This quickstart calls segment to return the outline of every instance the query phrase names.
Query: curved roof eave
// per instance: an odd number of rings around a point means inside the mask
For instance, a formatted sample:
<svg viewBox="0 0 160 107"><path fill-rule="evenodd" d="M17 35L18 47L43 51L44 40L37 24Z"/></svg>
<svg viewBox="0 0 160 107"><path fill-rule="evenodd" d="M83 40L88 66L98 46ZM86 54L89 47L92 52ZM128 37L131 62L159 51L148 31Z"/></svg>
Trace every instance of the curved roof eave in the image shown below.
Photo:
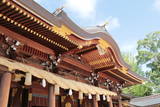
<svg viewBox="0 0 160 107"><path fill-rule="evenodd" d="M60 12L61 13L56 16L49 12L38 4L32 0L14 0L12 1L19 5L26 9L26 10L31 12L31 13L35 15L47 23L51 25L60 27L60 26L64 25L68 27L70 29L76 34L78 35L74 35L83 40L85 40L100 39L100 38L104 40L109 43L112 47L115 53L118 58L118 59L122 65L128 67L126 68L130 68L130 66L123 61L120 51L117 44L116 43L108 32L102 30L100 31L96 31L92 32L88 30L88 31L81 28L72 21L67 15L64 11Z"/></svg>
<svg viewBox="0 0 160 107"><path fill-rule="evenodd" d="M70 29L76 34L78 35L74 35L83 40L101 39L103 39L104 40L111 45L117 57L121 64L129 69L130 69L130 67L123 59L121 55L120 49L119 48L117 44L110 34L106 31L98 29L99 28L92 30L91 28L90 30L88 29L84 30L86 29L83 29L77 25L68 17L66 13L62 11L57 17L58 17L61 23L59 24L64 25Z"/></svg>
<svg viewBox="0 0 160 107"><path fill-rule="evenodd" d="M64 11L61 12L56 16L52 14L46 10L38 4L32 0L22 0L16 1L18 0L12 0L16 3L32 13L33 14L34 14L38 17L45 21L49 24L51 25L60 27L60 26L64 25L68 27L70 29L75 33L77 37L83 40L102 39L104 40L111 45L115 53L118 58L118 59L122 65L130 69L130 66L126 63L125 62L122 58L120 51L117 44L111 36L107 31L99 30L93 30L95 31L89 30L85 30L81 28L70 19Z"/></svg>
<svg viewBox="0 0 160 107"><path fill-rule="evenodd" d="M26 9L26 10L31 12L32 14L36 15L36 16L52 26L62 27L60 26L64 25L74 32L77 35L74 35L80 39L85 40L102 39L106 41L106 42L110 44L113 49L114 52L120 62L123 66L128 68L129 69L128 72L130 72L130 67L123 59L121 55L120 50L117 44L112 37L108 32L101 29L83 29L74 23L67 15L63 10L61 13L56 16L46 10L38 4L32 0L13 0L13 2L14 2Z"/></svg>

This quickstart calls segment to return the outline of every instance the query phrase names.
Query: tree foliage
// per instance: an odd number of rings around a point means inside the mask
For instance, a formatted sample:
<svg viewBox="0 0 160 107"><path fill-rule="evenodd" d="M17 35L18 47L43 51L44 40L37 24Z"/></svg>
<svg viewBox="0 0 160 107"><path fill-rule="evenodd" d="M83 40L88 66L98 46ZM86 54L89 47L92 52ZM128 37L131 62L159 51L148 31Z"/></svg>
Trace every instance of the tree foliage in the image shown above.
<svg viewBox="0 0 160 107"><path fill-rule="evenodd" d="M140 40L136 43L138 44L137 49L138 55L136 56L136 60L129 60L127 59L132 59L135 57L133 56L129 56L123 55L126 62L132 66L132 70L136 72L141 75L146 76L144 77L151 81L144 84L141 84L129 87L130 88L126 88L122 91L125 93L128 93L135 96L147 96L153 93L160 93L160 32L154 32L147 35L145 36L147 37L142 40Z"/></svg>
<svg viewBox="0 0 160 107"><path fill-rule="evenodd" d="M123 93L132 95L133 96L137 96L141 97L142 96L146 96L151 95L152 91L152 88L150 87L151 85L151 83L146 83L144 84L140 84L129 87L123 89ZM142 76L144 75L144 74L139 66L138 66L135 56L130 53L123 53L122 55L124 59L131 67L132 71L137 73Z"/></svg>
<svg viewBox="0 0 160 107"><path fill-rule="evenodd" d="M136 58L137 58L138 64L139 66L143 66L143 69L146 75L146 77L154 83L153 88L155 92L160 92L160 32L153 32L155 33L151 33L147 35L145 39L141 40L138 41L138 46L137 48L138 54Z"/></svg>
<svg viewBox="0 0 160 107"><path fill-rule="evenodd" d="M142 76L144 76L144 71L143 73L140 67L139 67L136 59L134 55L128 52L129 53L125 52L127 53L122 53L123 58L126 63L130 65L132 71L137 73Z"/></svg>
<svg viewBox="0 0 160 107"><path fill-rule="evenodd" d="M126 88L123 89L123 92L127 94L131 94L130 95L139 97L148 96L152 94L152 90L151 85L153 85L149 82L148 82L144 84L140 84L136 85Z"/></svg>

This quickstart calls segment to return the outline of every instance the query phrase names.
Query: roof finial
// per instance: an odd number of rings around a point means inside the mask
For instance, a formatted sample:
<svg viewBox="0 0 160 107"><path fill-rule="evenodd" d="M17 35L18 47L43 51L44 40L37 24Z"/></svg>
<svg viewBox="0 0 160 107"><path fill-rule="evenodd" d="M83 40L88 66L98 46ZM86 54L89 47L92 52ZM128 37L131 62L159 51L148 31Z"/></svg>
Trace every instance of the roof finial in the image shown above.
<svg viewBox="0 0 160 107"><path fill-rule="evenodd" d="M56 16L62 12L64 8L64 6L60 6L62 7L56 9L56 10L52 13Z"/></svg>
<svg viewBox="0 0 160 107"><path fill-rule="evenodd" d="M109 24L109 21L106 21L104 24L96 26L102 29L107 30L106 28Z"/></svg>
<svg viewBox="0 0 160 107"><path fill-rule="evenodd" d="M105 23L100 26L103 27L104 27L104 28L109 25L109 21L106 21Z"/></svg>

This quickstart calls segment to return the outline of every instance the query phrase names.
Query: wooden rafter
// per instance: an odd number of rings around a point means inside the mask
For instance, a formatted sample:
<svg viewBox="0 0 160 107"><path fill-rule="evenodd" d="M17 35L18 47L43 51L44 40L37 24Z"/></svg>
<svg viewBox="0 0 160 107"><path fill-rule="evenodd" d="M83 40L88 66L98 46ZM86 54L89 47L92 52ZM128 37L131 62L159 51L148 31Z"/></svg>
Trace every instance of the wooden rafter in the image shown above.
<svg viewBox="0 0 160 107"><path fill-rule="evenodd" d="M3 19L7 21L9 27L13 26L13 25L20 28L21 29L25 30L27 32L31 33L31 34L36 36L52 44L57 46L62 49L67 50L72 49L76 47L76 44L72 41L64 37L61 36L63 35L56 34L52 28L53 27L42 21L42 20L31 14L27 11L19 6L11 2L13 1L5 1L0 4L4 6L3 7L1 6L0 10L2 10L0 14L0 15ZM59 42L62 41L67 41L62 43ZM11 27L14 28L16 27ZM5 8L7 9L4 9ZM57 37L54 37L55 36Z"/></svg>

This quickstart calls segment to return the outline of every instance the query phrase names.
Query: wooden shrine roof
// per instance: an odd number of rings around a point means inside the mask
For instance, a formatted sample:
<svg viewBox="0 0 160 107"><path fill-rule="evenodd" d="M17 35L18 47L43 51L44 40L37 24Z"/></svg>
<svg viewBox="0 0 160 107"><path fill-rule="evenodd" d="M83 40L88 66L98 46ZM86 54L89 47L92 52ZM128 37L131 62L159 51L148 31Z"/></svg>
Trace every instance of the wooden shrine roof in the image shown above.
<svg viewBox="0 0 160 107"><path fill-rule="evenodd" d="M154 94L156 95L152 95L143 97L135 98L131 99L130 104L133 105L140 107L153 107L155 105L160 105L160 94Z"/></svg>
<svg viewBox="0 0 160 107"><path fill-rule="evenodd" d="M120 51L117 44L113 39L111 35L105 30L99 27L90 28L86 29L82 29L71 20L64 11L60 11L57 15L50 13L32 0L0 0L0 25L8 28L13 31L23 35L28 38L54 50L57 54L78 55L82 58L86 60L86 61L91 67L94 71L103 73L119 79L121 81L125 81L130 85L144 82L142 78L136 75L130 70L130 66L123 61Z"/></svg>

